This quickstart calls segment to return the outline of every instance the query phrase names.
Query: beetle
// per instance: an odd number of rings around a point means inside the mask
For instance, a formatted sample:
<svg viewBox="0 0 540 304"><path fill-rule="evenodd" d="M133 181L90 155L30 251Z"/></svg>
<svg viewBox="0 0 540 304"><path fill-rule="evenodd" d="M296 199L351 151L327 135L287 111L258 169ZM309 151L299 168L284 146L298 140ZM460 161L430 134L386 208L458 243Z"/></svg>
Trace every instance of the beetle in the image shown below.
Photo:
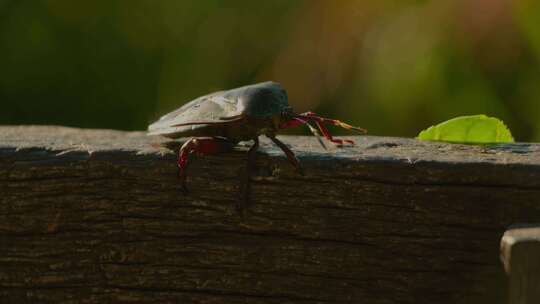
<svg viewBox="0 0 540 304"><path fill-rule="evenodd" d="M325 125L332 125L339 126L346 129L359 131L365 133L364 129L352 126L338 120L321 117L312 112L298 114L290 107L285 89L278 83L270 81L213 93L197 98L174 111L165 115L155 122L149 125L148 130L149 135L159 135L174 139L182 137L192 137L181 146L178 155L178 175L184 193L188 192L186 184L186 170L190 154L201 156L227 152L232 150L235 145L242 141L252 140L253 144L248 151L247 164L247 172L242 195L242 201L247 202L249 193L249 182L255 159L256 152L259 146L259 135L265 135L283 151L298 173L303 174L300 164L294 153L282 142L275 137L278 130L307 125L325 148L314 125L318 128L324 137L331 142L340 146L344 144L355 144L350 140L333 138Z"/></svg>

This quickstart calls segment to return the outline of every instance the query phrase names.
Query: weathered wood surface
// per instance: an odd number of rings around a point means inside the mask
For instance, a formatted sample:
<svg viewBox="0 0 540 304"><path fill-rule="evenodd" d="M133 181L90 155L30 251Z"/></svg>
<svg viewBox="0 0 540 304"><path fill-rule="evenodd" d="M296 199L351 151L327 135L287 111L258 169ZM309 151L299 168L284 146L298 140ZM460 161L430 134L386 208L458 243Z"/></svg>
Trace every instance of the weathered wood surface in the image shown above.
<svg viewBox="0 0 540 304"><path fill-rule="evenodd" d="M528 224L524 225L515 225L505 232L501 241L501 257L506 271L510 278L510 285L509 290L510 300L509 304L535 304L540 303L540 224Z"/></svg>
<svg viewBox="0 0 540 304"><path fill-rule="evenodd" d="M176 179L175 154L155 145L164 139L147 137L144 133L47 127L0 127L0 300L7 303L263 303L507 303L507 281L499 260L499 241L509 224L540 220L540 146L525 144L506 145L488 148L420 142L410 139L370 137L356 137L357 147L323 151L313 137L281 137L296 151L305 168L306 176L297 176L280 151L263 141L253 185L252 203L242 220L234 208L239 186L238 177L245 165L245 146L229 154L198 159L189 167L191 196L182 195Z"/></svg>

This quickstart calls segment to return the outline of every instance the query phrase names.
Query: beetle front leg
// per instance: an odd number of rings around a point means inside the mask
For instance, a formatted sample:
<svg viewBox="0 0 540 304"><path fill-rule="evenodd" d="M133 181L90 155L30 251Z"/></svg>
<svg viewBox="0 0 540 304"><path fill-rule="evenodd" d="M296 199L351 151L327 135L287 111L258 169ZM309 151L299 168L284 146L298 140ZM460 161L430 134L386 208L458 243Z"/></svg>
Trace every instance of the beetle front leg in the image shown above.
<svg viewBox="0 0 540 304"><path fill-rule="evenodd" d="M201 137L199 138L192 138L183 144L179 151L178 164L178 176L179 177L183 192L187 195L188 191L186 184L186 171L190 155L193 154L200 156L216 154L231 151L235 147L233 143L224 138L216 137Z"/></svg>
<svg viewBox="0 0 540 304"><path fill-rule="evenodd" d="M279 140L274 136L268 136L286 155L289 161L300 175L304 175L303 170L298 159L297 159L295 155L284 143Z"/></svg>
<svg viewBox="0 0 540 304"><path fill-rule="evenodd" d="M281 124L280 128L287 128L296 127L300 125L304 124L309 126L309 122L314 122L317 126L321 132L324 137L328 140L340 146L346 143L353 145L355 141L347 140L335 139L331 134L326 126L328 124L338 126L349 130L353 130L358 131L362 133L366 133L366 130L358 127L352 126L339 120L326 118L318 116L315 112L306 112L301 114L297 114L291 119L285 123Z"/></svg>
<svg viewBox="0 0 540 304"><path fill-rule="evenodd" d="M328 129L322 121L315 120L315 122L321 132L325 138L331 142L337 144L335 145L341 146L345 143L352 145L354 145L354 141L345 139L337 139L333 137Z"/></svg>

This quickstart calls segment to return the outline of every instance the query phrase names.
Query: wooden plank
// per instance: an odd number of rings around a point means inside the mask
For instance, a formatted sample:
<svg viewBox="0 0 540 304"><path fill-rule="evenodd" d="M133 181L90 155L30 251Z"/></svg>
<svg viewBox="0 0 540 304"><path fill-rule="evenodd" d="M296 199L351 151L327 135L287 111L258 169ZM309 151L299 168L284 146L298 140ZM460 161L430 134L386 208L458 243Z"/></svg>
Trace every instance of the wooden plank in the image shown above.
<svg viewBox="0 0 540 304"><path fill-rule="evenodd" d="M0 296L5 302L74 303L132 302L237 303L505 303L507 282L499 261L499 241L507 226L517 222L533 222L540 217L540 145L521 144L480 147L421 142L404 138L356 137L356 147L322 149L313 137L280 137L296 151L305 169L305 176L298 176L278 149L263 140L253 181L252 203L242 219L234 208L240 184L238 178L245 165L245 145L226 155L199 158L189 167L191 195L182 196L176 177L175 154L159 146L165 139L148 137L142 132L126 132L107 130L86 130L57 127L7 127L0 128Z"/></svg>
<svg viewBox="0 0 540 304"><path fill-rule="evenodd" d="M505 233L501 241L501 258L510 279L510 304L533 304L540 303L540 224L531 224L527 225L514 225Z"/></svg>

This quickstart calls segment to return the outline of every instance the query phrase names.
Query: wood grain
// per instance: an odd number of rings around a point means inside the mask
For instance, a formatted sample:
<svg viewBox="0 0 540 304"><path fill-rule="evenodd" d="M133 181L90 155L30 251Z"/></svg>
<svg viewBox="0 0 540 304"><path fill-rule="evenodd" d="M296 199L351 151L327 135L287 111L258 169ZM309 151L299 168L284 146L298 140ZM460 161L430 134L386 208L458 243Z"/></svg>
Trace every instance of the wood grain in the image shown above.
<svg viewBox="0 0 540 304"><path fill-rule="evenodd" d="M44 126L0 126L0 297L3 303L374 303L507 303L507 282L499 260L499 242L508 225L521 222L537 222L540 217L540 144L520 144L479 147L420 142L412 139L373 137L355 137L356 147L322 149L313 137L279 137L298 154L306 176L297 176L281 151L262 140L252 187L252 201L242 219L235 210L248 145L239 146L233 153L196 159L189 168L191 194L184 197L176 180L175 153L161 147L165 139L149 137L143 133Z"/></svg>

